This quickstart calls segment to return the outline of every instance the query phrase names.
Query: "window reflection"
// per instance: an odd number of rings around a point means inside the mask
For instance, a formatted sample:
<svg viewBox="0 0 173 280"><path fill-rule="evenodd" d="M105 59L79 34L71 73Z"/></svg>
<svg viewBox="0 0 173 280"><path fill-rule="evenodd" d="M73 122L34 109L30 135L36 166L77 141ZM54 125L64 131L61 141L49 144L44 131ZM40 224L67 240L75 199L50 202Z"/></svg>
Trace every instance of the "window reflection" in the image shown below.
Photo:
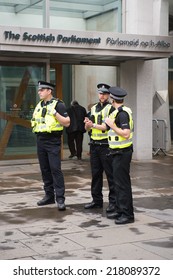
<svg viewBox="0 0 173 280"><path fill-rule="evenodd" d="M0 92L0 101L1 99L0 108L0 159L5 159L3 158L23 155L36 154L36 145L35 136L32 132L30 125L30 121L34 109L39 100L37 92L38 84L38 80L44 79L45 75L45 68L43 64L34 66L26 65L17 66L13 64L9 65L5 65L5 63L0 66L1 81Z"/></svg>

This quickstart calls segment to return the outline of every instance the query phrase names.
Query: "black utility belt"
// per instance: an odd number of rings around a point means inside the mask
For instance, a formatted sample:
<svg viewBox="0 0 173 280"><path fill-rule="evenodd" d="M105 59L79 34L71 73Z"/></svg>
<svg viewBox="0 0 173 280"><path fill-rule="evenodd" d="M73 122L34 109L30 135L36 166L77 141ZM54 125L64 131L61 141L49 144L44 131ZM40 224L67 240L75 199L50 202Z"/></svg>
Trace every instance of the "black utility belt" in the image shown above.
<svg viewBox="0 0 173 280"><path fill-rule="evenodd" d="M61 137L62 133L63 132L55 131L51 131L53 132L48 133L50 132L40 132L34 133L38 136L49 136L47 137L51 136L50 137L52 136Z"/></svg>
<svg viewBox="0 0 173 280"><path fill-rule="evenodd" d="M101 146L107 146L108 147L109 146L108 143L104 142L98 142L100 141L96 142L98 141L92 141L88 144L90 145Z"/></svg>
<svg viewBox="0 0 173 280"><path fill-rule="evenodd" d="M109 151L110 149L110 154L113 155L123 153L129 151L133 151L133 145L130 146L125 148L119 148L111 149L110 147Z"/></svg>

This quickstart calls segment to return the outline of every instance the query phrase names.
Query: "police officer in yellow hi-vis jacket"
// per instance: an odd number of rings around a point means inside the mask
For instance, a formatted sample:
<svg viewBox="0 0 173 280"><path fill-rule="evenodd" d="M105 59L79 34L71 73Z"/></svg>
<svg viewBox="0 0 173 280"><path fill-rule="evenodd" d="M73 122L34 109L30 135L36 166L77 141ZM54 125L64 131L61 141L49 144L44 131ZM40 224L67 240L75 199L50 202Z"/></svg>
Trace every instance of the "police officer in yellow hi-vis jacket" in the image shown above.
<svg viewBox="0 0 173 280"><path fill-rule="evenodd" d="M109 197L108 195L109 204L105 212L109 213L116 210L116 201L114 185L113 180L112 161L111 157L107 157L108 151L108 133L107 129L105 125L105 119L114 109L109 102L109 88L110 86L106 84L100 83L97 87L99 102L93 106L92 105L91 111L90 118L85 118L85 129L91 133L90 140L90 160L92 177L91 186L91 191L92 201L84 206L85 209L102 208L103 206L103 195L102 191L103 187L103 172L105 171L108 183L109 189Z"/></svg>
<svg viewBox="0 0 173 280"><path fill-rule="evenodd" d="M113 157L113 174L116 193L117 207L116 211L107 214L107 217L114 219L116 224L125 224L134 222L134 216L133 203L131 183L130 172L130 165L132 157L133 149L133 144L132 140L133 132L133 124L132 113L131 109L123 104L124 98L128 93L124 89L117 87L110 87L109 90L110 94L110 98L115 109L111 115L105 119L105 123L109 126L108 139L111 157Z"/></svg>
<svg viewBox="0 0 173 280"><path fill-rule="evenodd" d="M55 199L59 210L66 210L65 201L65 191L64 178L63 174L61 170L61 160L60 156L61 146L61 136L63 131L63 127L68 127L70 124L70 119L67 113L65 105L62 101L53 97L53 91L56 85L43 81L38 81L38 93L40 98L40 102L37 105L33 113L31 124L33 131L37 136L37 152L44 186L45 196L36 204L39 206L55 203Z"/></svg>

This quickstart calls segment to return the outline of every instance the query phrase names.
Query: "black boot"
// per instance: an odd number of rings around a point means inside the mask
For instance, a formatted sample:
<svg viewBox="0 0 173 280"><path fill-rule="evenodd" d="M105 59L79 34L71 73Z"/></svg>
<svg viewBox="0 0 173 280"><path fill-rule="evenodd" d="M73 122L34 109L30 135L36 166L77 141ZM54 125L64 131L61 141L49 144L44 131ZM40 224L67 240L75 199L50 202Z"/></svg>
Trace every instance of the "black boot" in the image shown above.
<svg viewBox="0 0 173 280"><path fill-rule="evenodd" d="M115 211L113 212L108 212L107 214L107 218L110 219L118 219L121 215L122 214Z"/></svg>
<svg viewBox="0 0 173 280"><path fill-rule="evenodd" d="M87 209L99 208L103 208L103 203L102 202L98 203L96 203L93 201L87 204L85 204L84 208Z"/></svg>
<svg viewBox="0 0 173 280"><path fill-rule="evenodd" d="M47 195L45 195L42 200L38 201L37 204L38 206L42 206L50 204L54 204L55 202L55 201L54 197L51 197Z"/></svg>
<svg viewBox="0 0 173 280"><path fill-rule="evenodd" d="M108 207L106 209L106 213L108 213L115 212L117 208L115 204L111 203L109 203Z"/></svg>

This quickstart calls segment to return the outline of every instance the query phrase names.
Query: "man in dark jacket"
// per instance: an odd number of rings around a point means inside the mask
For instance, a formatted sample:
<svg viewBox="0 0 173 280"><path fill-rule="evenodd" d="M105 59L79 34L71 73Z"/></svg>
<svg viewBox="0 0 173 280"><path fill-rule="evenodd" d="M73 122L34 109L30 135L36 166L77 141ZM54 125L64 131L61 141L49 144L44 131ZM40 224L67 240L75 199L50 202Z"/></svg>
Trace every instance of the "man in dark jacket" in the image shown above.
<svg viewBox="0 0 173 280"><path fill-rule="evenodd" d="M66 127L68 145L71 155L70 154L69 158L72 158L76 156L79 160L82 159L83 141L83 136L86 131L85 128L84 120L87 114L86 109L82 106L75 100L71 102L71 106L67 109L67 111L71 121L70 120L70 125L67 129Z"/></svg>

